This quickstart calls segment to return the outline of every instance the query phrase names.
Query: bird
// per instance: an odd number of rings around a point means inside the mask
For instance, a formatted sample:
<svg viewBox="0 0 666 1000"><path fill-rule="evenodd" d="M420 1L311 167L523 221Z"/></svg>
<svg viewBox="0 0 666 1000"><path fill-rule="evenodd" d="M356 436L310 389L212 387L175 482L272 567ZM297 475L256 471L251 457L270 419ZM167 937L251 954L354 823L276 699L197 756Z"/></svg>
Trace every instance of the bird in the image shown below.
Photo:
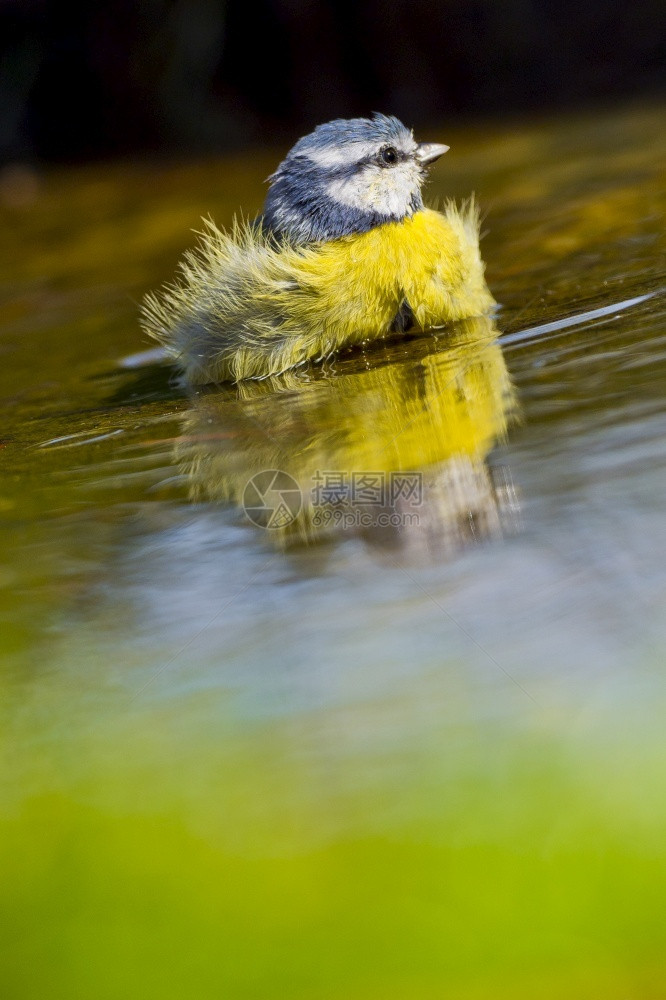
<svg viewBox="0 0 666 1000"><path fill-rule="evenodd" d="M473 197L459 206L448 200L441 212L425 206L421 190L430 166L450 148L440 143L416 141L412 132L395 117L376 113L368 118L338 119L320 125L297 141L268 180L269 187L261 214L254 220L235 219L229 231L220 230L211 219L205 220L199 244L183 256L176 280L144 298L141 315L142 329L159 341L182 370L186 383L197 385L268 377L310 362L320 362L345 349L411 331L424 331L488 312L496 305L486 283L479 245L479 210Z"/></svg>

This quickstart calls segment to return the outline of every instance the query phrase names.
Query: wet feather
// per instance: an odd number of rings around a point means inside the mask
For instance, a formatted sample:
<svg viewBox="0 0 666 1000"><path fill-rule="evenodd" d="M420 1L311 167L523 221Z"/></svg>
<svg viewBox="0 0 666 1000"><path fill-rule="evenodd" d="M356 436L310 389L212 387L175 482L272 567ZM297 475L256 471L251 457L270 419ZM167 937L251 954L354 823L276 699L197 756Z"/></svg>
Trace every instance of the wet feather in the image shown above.
<svg viewBox="0 0 666 1000"><path fill-rule="evenodd" d="M388 223L361 234L310 246L295 247L286 242L276 244L260 228L237 222L227 234L208 221L197 248L184 255L178 281L146 299L142 317L145 330L165 346L183 368L187 380L194 383L255 378L277 373L311 359L325 357L345 347L388 335L406 300L418 329L426 329L487 311L494 303L484 279L484 267L479 250L479 218L473 200L460 208L450 202L442 213L426 209L399 223Z"/></svg>

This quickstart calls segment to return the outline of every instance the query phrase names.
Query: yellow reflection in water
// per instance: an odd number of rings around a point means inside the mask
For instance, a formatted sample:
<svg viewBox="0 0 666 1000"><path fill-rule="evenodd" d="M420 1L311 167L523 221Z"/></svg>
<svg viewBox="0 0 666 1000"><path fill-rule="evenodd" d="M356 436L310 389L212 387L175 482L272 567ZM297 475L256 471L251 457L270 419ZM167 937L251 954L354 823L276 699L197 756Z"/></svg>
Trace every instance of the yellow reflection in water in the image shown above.
<svg viewBox="0 0 666 1000"><path fill-rule="evenodd" d="M252 478L264 487L265 517L262 523L276 542L311 541L338 529L357 530L377 544L436 545L439 551L455 548L465 540L499 533L504 507L516 504L504 476L499 484L484 460L497 440L502 438L515 411L515 398L493 320L486 316L462 321L445 333L387 347L359 365L359 357L339 360L335 375L297 371L199 396L187 417L177 456L190 479L192 498L225 501L249 509ZM272 485L266 470L278 470L287 475ZM288 486L292 478L293 496L280 489Z"/></svg>

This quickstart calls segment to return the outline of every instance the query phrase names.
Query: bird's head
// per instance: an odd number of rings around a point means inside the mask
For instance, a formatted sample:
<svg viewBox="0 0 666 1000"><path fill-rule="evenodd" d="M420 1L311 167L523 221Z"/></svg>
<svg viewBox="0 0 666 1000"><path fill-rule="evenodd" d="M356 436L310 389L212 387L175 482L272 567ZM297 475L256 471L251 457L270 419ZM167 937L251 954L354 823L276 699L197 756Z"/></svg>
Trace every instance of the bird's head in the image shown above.
<svg viewBox="0 0 666 1000"><path fill-rule="evenodd" d="M271 185L265 201L263 216L264 229L297 244L330 240L346 235L363 232L383 223L402 220L423 207L421 189L427 166L448 150L448 146L432 143L416 143L412 133L397 118L374 114L372 118L340 119L321 125L297 142L269 180Z"/></svg>

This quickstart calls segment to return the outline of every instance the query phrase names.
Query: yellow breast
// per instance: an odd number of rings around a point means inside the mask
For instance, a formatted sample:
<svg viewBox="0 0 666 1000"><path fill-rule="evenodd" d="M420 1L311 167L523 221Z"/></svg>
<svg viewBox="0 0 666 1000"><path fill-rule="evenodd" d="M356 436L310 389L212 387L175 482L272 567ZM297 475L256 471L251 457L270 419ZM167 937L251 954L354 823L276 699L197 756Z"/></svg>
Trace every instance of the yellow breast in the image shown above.
<svg viewBox="0 0 666 1000"><path fill-rule="evenodd" d="M465 215L454 209L445 215L431 210L424 210L401 222L382 225L362 234L343 238L323 245L293 264L294 279L303 292L292 297L290 306L286 291L281 304L294 319L305 310L308 320L327 330L337 344L385 335L390 329L403 302L408 303L419 327L424 329L485 312L494 303L483 277L484 267L479 254L477 213Z"/></svg>
<svg viewBox="0 0 666 1000"><path fill-rule="evenodd" d="M382 225L367 232L308 247L275 246L248 227L238 227L229 235L210 226L197 253L188 254L183 264L181 283L165 290L161 297L149 297L144 310L144 326L178 358L190 382L203 382L260 377L283 371L305 361L321 359L340 349L388 335L403 304L408 303L418 327L424 329L484 313L495 303L486 285L478 241L478 213L472 202L461 210L449 203L444 213L426 209L401 222Z"/></svg>

